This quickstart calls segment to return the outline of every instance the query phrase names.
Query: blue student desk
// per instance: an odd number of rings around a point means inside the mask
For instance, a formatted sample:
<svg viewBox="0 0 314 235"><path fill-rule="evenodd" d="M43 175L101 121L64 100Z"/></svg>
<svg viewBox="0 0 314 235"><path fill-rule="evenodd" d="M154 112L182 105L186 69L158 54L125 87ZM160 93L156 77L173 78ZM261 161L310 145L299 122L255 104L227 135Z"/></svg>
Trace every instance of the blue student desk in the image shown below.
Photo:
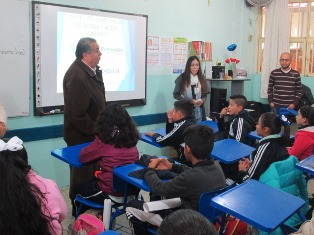
<svg viewBox="0 0 314 235"><path fill-rule="evenodd" d="M127 175L130 173L134 171L140 170L146 168L146 167L133 163L135 164L130 164L128 165L115 167L113 170L114 177L118 177L124 181L137 187L138 188L148 192L150 192L150 188L147 184L145 180L146 179L140 179ZM168 179L164 179L161 181L165 182L169 180ZM164 156L163 156L159 156L159 158L168 158ZM181 164L176 162L175 162L177 164Z"/></svg>
<svg viewBox="0 0 314 235"><path fill-rule="evenodd" d="M67 163L71 166L76 167L78 168L83 166L79 159L80 153L80 152L82 149L90 144L90 142L86 143L73 146L70 146L63 148L56 149L51 151L51 155Z"/></svg>
<svg viewBox="0 0 314 235"><path fill-rule="evenodd" d="M159 144L150 136L145 135L145 133L141 133L140 140L142 140L142 141L152 145L159 148L161 148L164 147ZM164 128L160 128L152 131L155 132L164 136L166 135L166 129Z"/></svg>
<svg viewBox="0 0 314 235"><path fill-rule="evenodd" d="M295 167L300 170L304 172L308 173L312 175L314 175L314 154L310 156L298 163L297 163Z"/></svg>
<svg viewBox="0 0 314 235"><path fill-rule="evenodd" d="M140 141L141 140L147 143L159 148L160 148L164 147L162 146L155 141L152 137L145 135L145 133L141 133ZM214 131L215 132L219 131L218 130L218 126L216 122L212 121L201 121L203 122L198 122L197 124L210 126ZM164 128L160 128L152 131L160 134L164 136L166 135L166 129Z"/></svg>
<svg viewBox="0 0 314 235"><path fill-rule="evenodd" d="M255 180L248 180L248 181L239 185L232 189L213 198L212 197L211 205L217 209L229 214L257 228L266 232L270 232L282 225L285 221L302 207L305 202L300 198Z"/></svg>
<svg viewBox="0 0 314 235"><path fill-rule="evenodd" d="M146 167L136 164L130 164L128 165L116 167L113 170L113 174L126 182L131 184L137 187L138 188L148 192L150 192L150 188L149 187L144 179L139 179L134 177L128 176L128 174L134 171L140 170L145 168Z"/></svg>
<svg viewBox="0 0 314 235"><path fill-rule="evenodd" d="M239 142L234 139L226 139L214 142L214 147L211 154L211 157L222 162L226 164L230 164L238 161L245 157L249 156L249 155L256 149L252 147Z"/></svg>
<svg viewBox="0 0 314 235"><path fill-rule="evenodd" d="M292 109L284 108L280 108L279 111L279 115L283 115L286 116L290 114L294 115L295 117L298 113L298 111Z"/></svg>
<svg viewBox="0 0 314 235"><path fill-rule="evenodd" d="M262 137L258 135L256 131L251 131L248 135L249 138L256 140L261 140L262 138ZM294 139L294 135L291 135L290 133L290 140L293 140Z"/></svg>

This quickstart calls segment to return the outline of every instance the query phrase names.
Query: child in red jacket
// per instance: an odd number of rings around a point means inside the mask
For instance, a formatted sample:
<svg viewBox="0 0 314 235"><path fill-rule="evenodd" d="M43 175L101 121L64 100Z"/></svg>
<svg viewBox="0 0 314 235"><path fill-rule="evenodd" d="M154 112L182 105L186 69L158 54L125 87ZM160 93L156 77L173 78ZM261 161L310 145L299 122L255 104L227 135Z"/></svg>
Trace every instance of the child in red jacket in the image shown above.
<svg viewBox="0 0 314 235"><path fill-rule="evenodd" d="M296 117L296 121L299 126L299 128L295 136L295 141L292 147L289 147L288 150L289 154L297 157L300 161L306 158L314 153L314 107L308 106L304 106L299 109L298 114Z"/></svg>

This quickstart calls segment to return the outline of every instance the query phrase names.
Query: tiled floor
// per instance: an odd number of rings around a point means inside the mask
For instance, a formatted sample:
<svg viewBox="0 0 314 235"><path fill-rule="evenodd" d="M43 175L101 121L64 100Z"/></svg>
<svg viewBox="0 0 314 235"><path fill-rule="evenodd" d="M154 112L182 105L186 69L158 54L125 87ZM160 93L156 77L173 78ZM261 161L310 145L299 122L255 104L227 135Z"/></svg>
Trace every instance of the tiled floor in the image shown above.
<svg viewBox="0 0 314 235"><path fill-rule="evenodd" d="M71 234L71 230L70 230L75 219L71 214L72 209L70 200L68 196L68 194L69 188L64 188L60 190L68 206L68 214L66 218L62 223L63 229L63 235L69 235ZM132 234L127 220L125 215L122 215L117 218L117 219L114 230L115 230L122 235L128 235Z"/></svg>

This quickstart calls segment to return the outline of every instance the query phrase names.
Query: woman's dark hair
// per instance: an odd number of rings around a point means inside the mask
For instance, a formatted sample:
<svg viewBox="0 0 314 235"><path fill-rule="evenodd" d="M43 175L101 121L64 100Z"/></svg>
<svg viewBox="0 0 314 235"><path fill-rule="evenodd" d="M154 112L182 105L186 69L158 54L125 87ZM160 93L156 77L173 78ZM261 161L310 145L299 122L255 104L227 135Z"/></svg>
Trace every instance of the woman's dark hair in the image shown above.
<svg viewBox="0 0 314 235"><path fill-rule="evenodd" d="M284 129L283 133L279 139L280 143L283 145L288 146L290 143L290 127L282 122L278 116L278 115L272 112L268 112L264 113L260 116L262 128L264 127L268 127L270 129L270 133L271 135L276 134L280 134L283 125Z"/></svg>
<svg viewBox="0 0 314 235"><path fill-rule="evenodd" d="M36 185L34 185L29 182L27 174L31 170L31 166L28 163L27 151L24 148L17 151L4 150L0 152L0 197L1 201L0 206L0 234L21 235L19 234L46 235L50 235L49 222L49 216L44 215L41 208L46 206L46 200L43 194Z"/></svg>
<svg viewBox="0 0 314 235"><path fill-rule="evenodd" d="M312 126L314 125L314 107L308 106L304 106L300 108L299 111L302 117L306 118L308 122L309 125Z"/></svg>
<svg viewBox="0 0 314 235"><path fill-rule="evenodd" d="M104 143L113 145L117 148L129 148L134 147L137 143L140 137L140 135L135 124L124 107L119 104L113 104L106 106L105 110L100 113L97 119L96 129L95 131L98 136Z"/></svg>
<svg viewBox="0 0 314 235"><path fill-rule="evenodd" d="M158 230L158 235L172 235L176 234L185 235L217 235L217 232L214 226L208 219L198 212L190 209L180 209L173 212L164 219L161 224Z"/></svg>
<svg viewBox="0 0 314 235"><path fill-rule="evenodd" d="M201 92L202 96L205 94L206 90L206 79L203 75L202 73L201 64L199 58L196 56L193 56L189 57L186 63L185 70L183 74L182 73L182 78L183 80L180 89L180 93L183 94L187 87L190 85L191 81L191 65L194 60L197 60L199 64L199 69L197 73L197 75L201 85Z"/></svg>

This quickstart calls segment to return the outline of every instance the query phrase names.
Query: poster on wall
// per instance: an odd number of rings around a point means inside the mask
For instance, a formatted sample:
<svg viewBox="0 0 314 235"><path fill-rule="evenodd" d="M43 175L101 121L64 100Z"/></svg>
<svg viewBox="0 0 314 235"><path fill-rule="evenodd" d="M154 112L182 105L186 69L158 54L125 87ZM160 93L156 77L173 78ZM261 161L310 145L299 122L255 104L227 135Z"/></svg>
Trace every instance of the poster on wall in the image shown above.
<svg viewBox="0 0 314 235"><path fill-rule="evenodd" d="M29 10L29 1L23 1L11 0L9 1L1 1L0 28L0 61L1 59L0 68L0 79L1 83L0 88L0 101L4 104L8 117L23 116L29 116L30 96L30 86L29 82L30 66L30 43Z"/></svg>
<svg viewBox="0 0 314 235"><path fill-rule="evenodd" d="M188 48L187 38L175 37L147 36L147 63L148 65L168 67L172 70L172 73L177 74L181 73L184 71L187 58Z"/></svg>
<svg viewBox="0 0 314 235"><path fill-rule="evenodd" d="M147 39L147 64L154 65L160 65L160 55L159 40L159 36L148 36Z"/></svg>
<svg viewBox="0 0 314 235"><path fill-rule="evenodd" d="M183 72L185 67L187 56L187 38L185 38L175 37L173 40L173 45L174 43L173 50L173 72L174 74L178 74Z"/></svg>
<svg viewBox="0 0 314 235"><path fill-rule="evenodd" d="M168 37L152 36L148 36L147 41L147 63L151 65L161 66L172 67L173 63L173 37Z"/></svg>

